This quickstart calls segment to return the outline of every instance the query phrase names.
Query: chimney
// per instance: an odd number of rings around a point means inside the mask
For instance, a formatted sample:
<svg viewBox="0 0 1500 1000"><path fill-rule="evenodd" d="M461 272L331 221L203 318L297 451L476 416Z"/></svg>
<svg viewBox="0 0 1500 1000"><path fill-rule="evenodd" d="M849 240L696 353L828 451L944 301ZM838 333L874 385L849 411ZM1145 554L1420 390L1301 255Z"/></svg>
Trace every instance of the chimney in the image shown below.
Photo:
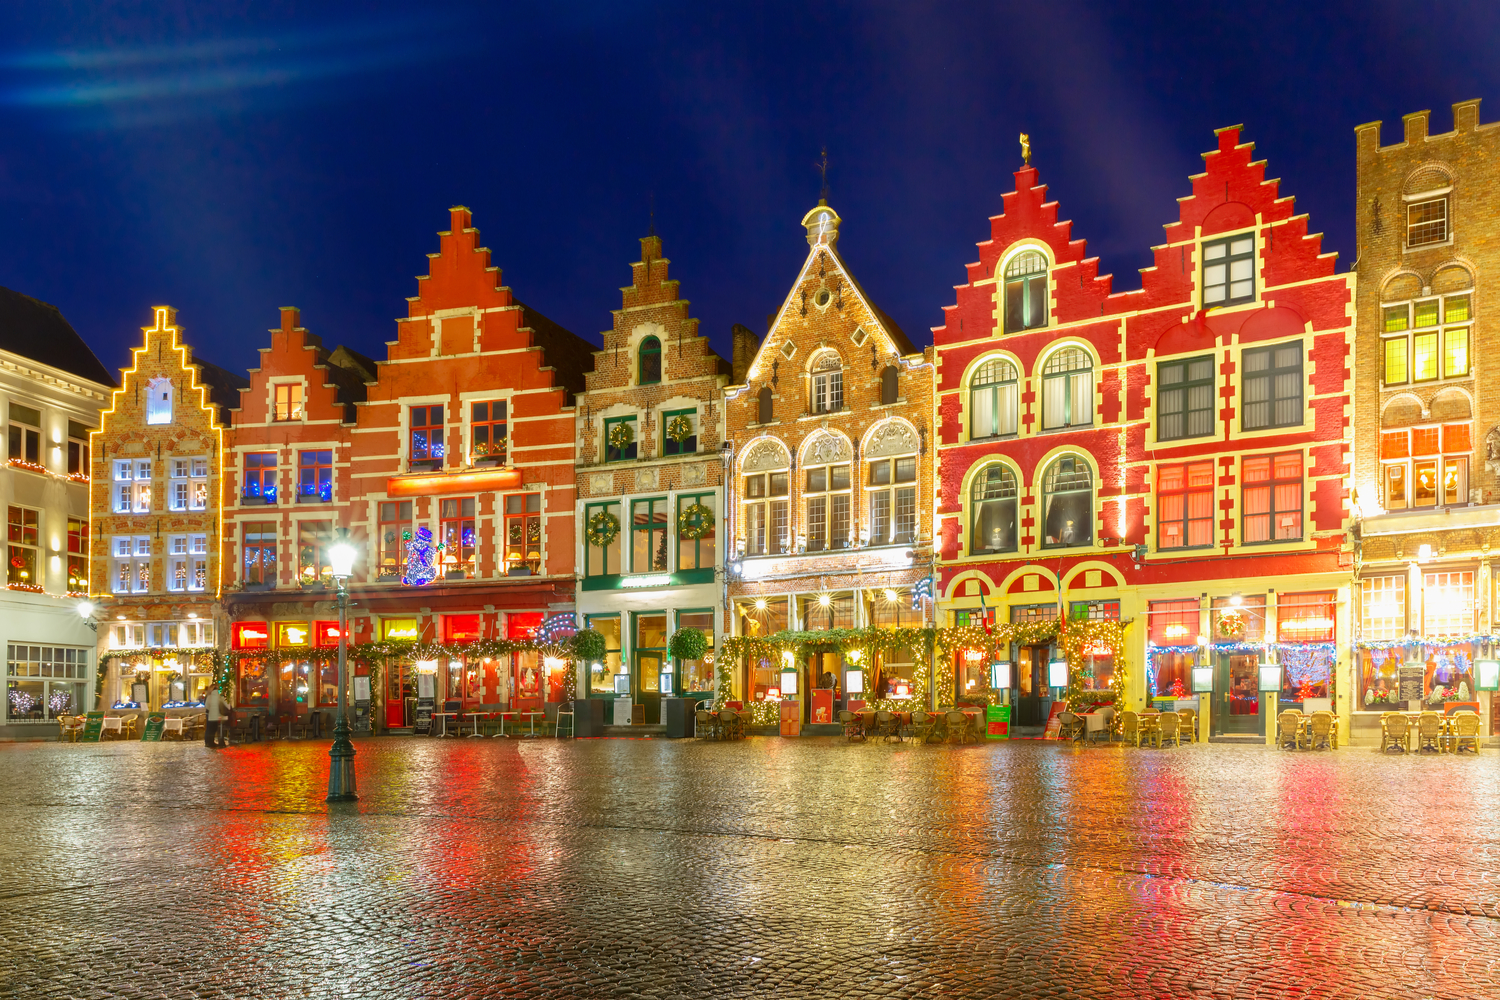
<svg viewBox="0 0 1500 1000"><path fill-rule="evenodd" d="M745 383L749 369L759 348L759 338L748 328L740 324L734 324L732 328L732 383L738 385Z"/></svg>

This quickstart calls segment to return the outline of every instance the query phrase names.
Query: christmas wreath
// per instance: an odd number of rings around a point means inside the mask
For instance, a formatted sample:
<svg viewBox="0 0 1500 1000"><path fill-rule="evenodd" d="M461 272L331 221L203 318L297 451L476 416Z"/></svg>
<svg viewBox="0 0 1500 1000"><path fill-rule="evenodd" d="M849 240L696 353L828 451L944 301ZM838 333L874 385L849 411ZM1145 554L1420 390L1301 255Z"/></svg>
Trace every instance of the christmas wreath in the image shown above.
<svg viewBox="0 0 1500 1000"><path fill-rule="evenodd" d="M666 429L667 437L680 444L693 435L692 421L685 415L678 415L669 422Z"/></svg>
<svg viewBox="0 0 1500 1000"><path fill-rule="evenodd" d="M714 532L714 518L712 510L703 504L694 502L681 509L678 521L678 531L681 538L693 540L700 539Z"/></svg>
<svg viewBox="0 0 1500 1000"><path fill-rule="evenodd" d="M618 537L620 530L620 521L615 515L606 510L600 510L590 517L586 526L586 537L589 544L602 548L608 546Z"/></svg>
<svg viewBox="0 0 1500 1000"><path fill-rule="evenodd" d="M1241 639L1244 635L1247 623L1239 610L1231 610L1222 614L1219 621L1219 632L1222 638L1233 640Z"/></svg>
<svg viewBox="0 0 1500 1000"><path fill-rule="evenodd" d="M621 422L613 425L607 436L607 442L611 447L622 451L630 445L634 439L634 433L630 422Z"/></svg>

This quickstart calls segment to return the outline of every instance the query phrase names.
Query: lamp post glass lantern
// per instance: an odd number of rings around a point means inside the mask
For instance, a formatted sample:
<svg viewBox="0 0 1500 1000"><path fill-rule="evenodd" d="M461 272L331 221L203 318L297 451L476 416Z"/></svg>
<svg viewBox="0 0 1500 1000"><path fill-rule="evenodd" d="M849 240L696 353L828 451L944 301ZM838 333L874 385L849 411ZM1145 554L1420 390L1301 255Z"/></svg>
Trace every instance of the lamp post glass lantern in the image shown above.
<svg viewBox="0 0 1500 1000"><path fill-rule="evenodd" d="M337 601L339 616L338 657L338 712L330 754L329 788L327 802L352 801L357 799L353 762L355 752L350 740L351 732L347 708L347 642L348 630L347 619L348 597L347 586L357 554L355 546L347 540L347 529L341 529L341 536L328 552L337 589Z"/></svg>

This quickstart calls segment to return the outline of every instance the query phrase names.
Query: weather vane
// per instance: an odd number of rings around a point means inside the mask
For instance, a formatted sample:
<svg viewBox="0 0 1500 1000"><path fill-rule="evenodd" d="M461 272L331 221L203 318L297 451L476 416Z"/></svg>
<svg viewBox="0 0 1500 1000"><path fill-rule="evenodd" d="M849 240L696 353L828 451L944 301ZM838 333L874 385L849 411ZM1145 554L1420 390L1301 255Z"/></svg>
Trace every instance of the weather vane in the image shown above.
<svg viewBox="0 0 1500 1000"><path fill-rule="evenodd" d="M1029 134L1022 132L1019 137L1024 163L1029 166L1031 152L1031 148L1029 138Z"/></svg>
<svg viewBox="0 0 1500 1000"><path fill-rule="evenodd" d="M823 147L821 161L815 164L820 170L821 179L820 198L820 202L826 203L828 192L827 175L828 161L826 153L826 147Z"/></svg>
<svg viewBox="0 0 1500 1000"><path fill-rule="evenodd" d="M649 193L649 213L648 236L653 237L657 235L654 225L654 191Z"/></svg>

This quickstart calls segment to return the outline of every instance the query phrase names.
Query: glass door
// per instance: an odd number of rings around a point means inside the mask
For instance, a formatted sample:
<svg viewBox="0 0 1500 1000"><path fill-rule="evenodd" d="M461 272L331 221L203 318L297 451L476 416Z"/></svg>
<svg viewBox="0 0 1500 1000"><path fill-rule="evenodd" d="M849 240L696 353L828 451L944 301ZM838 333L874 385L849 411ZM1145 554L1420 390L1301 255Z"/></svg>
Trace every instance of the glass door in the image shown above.
<svg viewBox="0 0 1500 1000"><path fill-rule="evenodd" d="M1260 710L1258 658L1256 654L1220 654L1216 665L1213 701L1213 735L1264 734Z"/></svg>
<svg viewBox="0 0 1500 1000"><path fill-rule="evenodd" d="M637 703L643 706L645 724L659 724L661 720L661 699L663 695L663 676L666 663L667 617L665 613L633 613L634 624L635 684ZM665 674L670 677L670 667Z"/></svg>
<svg viewBox="0 0 1500 1000"><path fill-rule="evenodd" d="M1044 700L1049 700L1050 693L1046 687L1046 671L1050 649L1047 645L1022 646L1018 651L1016 685L1016 711L1015 726L1041 726L1046 723Z"/></svg>
<svg viewBox="0 0 1500 1000"><path fill-rule="evenodd" d="M415 698L415 690L411 674L411 664L400 660L390 660L388 664L386 674L386 726L391 729L404 728L412 724L407 718L407 698Z"/></svg>

